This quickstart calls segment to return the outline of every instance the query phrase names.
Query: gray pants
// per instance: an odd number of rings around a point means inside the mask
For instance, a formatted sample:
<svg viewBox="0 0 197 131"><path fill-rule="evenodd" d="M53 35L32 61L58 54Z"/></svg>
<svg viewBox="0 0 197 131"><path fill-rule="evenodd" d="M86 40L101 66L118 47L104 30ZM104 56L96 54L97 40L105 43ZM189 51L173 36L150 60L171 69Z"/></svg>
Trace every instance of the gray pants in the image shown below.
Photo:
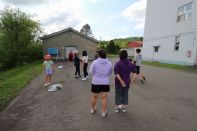
<svg viewBox="0 0 197 131"><path fill-rule="evenodd" d="M127 105L128 103L128 95L129 87L125 87L115 86L115 104L118 105L122 105L120 104Z"/></svg>

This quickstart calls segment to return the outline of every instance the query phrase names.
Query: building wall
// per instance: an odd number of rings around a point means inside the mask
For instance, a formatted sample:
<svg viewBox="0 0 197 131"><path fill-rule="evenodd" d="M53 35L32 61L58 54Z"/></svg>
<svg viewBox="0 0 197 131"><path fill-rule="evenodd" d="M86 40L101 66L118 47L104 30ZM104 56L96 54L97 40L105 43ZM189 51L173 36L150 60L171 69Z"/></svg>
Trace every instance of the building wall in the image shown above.
<svg viewBox="0 0 197 131"><path fill-rule="evenodd" d="M197 30L197 0L148 0L147 3L147 10L144 35L143 54L143 58L147 60L152 60L153 58L153 46L160 46L157 55L157 60L160 61L169 63L184 64L194 65L197 61L197 57L196 52L197 48L197 44L196 40L197 36L196 34ZM189 2L193 2L192 12L192 16L191 19L183 21L177 22L177 18L178 8L186 4L191 3ZM177 36L180 35L180 49L177 51L174 50L175 42L175 37ZM189 49L192 53L191 57L187 57L186 54Z"/></svg>
<svg viewBox="0 0 197 131"><path fill-rule="evenodd" d="M177 51L176 52L174 48L175 42L175 36L164 37L162 38L154 39L147 41L146 42L147 45L145 46L144 44L143 48L142 53L143 51L143 58L146 60L154 60L167 63L181 64L186 65L193 65L196 59L196 46L197 44L195 39L193 39L195 34L193 33L186 33L188 34L181 35L180 42L179 50ZM154 58L154 46L159 46L159 47L156 60L152 58ZM192 52L191 57L188 57L188 51L190 51Z"/></svg>
<svg viewBox="0 0 197 131"><path fill-rule="evenodd" d="M47 48L58 48L59 50L59 57L64 58L66 58L66 52L65 48L68 47L75 47L79 52L81 55L83 50L87 50L88 54L88 55L90 58L94 58L94 55L97 47L97 43L90 40L80 35L75 33L76 32L69 31L68 32L62 33L51 37L43 40L44 50L44 54L48 53L47 52ZM93 48L88 48L86 47L87 45L91 47Z"/></svg>
<svg viewBox="0 0 197 131"><path fill-rule="evenodd" d="M70 38L69 36L69 32L65 32L67 33L64 33L57 35L51 37L43 40L44 50L44 54L47 54L47 48L58 48L59 52L59 57L65 57L65 55L66 55L64 50L64 46L69 46L70 41L69 38Z"/></svg>
<svg viewBox="0 0 197 131"><path fill-rule="evenodd" d="M82 36L75 33L76 32L71 32L71 43L74 43L72 44L77 46L76 48L79 52L81 56L82 54L82 53L85 49L87 52L88 56L92 59L93 59L95 54L96 54L97 46L98 43L97 43Z"/></svg>

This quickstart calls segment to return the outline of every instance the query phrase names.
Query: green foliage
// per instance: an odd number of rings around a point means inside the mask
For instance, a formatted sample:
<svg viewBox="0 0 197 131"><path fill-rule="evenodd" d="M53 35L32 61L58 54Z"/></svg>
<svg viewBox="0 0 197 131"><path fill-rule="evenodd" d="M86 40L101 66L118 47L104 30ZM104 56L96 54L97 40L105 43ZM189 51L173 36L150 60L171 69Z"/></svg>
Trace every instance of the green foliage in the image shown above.
<svg viewBox="0 0 197 131"><path fill-rule="evenodd" d="M28 83L30 80L40 73L41 73L42 69L41 67L42 67L40 62L35 62L27 65L12 69L8 71L0 72L0 111L2 111L21 91Z"/></svg>
<svg viewBox="0 0 197 131"><path fill-rule="evenodd" d="M114 41L112 39L107 46L107 52L110 54L117 54L118 53L120 49L119 45L115 45Z"/></svg>
<svg viewBox="0 0 197 131"><path fill-rule="evenodd" d="M0 11L0 66L3 67L11 68L24 63L28 62L30 58L26 58L31 55L36 55L31 53L34 52L29 50L32 49L38 49L39 46L39 51L33 51L36 53L41 51L43 49L38 45L38 36L40 33L40 24L33 20L32 20L30 16L24 13L18 9L12 9L8 7L4 8L6 9Z"/></svg>
<svg viewBox="0 0 197 131"><path fill-rule="evenodd" d="M81 29L80 32L85 35L90 37L94 37L90 26L89 24L85 24Z"/></svg>
<svg viewBox="0 0 197 131"><path fill-rule="evenodd" d="M98 49L105 49L108 53L117 54L118 54L118 51L122 48L126 48L128 43L128 42L133 41L143 41L143 37L130 37L128 38L122 38L111 40L112 42L113 40L113 44L111 45L109 45L110 41L100 41L99 46L98 44ZM112 45L112 50L111 48Z"/></svg>
<svg viewBox="0 0 197 131"><path fill-rule="evenodd" d="M98 49L106 49L107 48L107 44L110 42L106 41L100 41L98 45Z"/></svg>
<svg viewBox="0 0 197 131"><path fill-rule="evenodd" d="M115 44L120 46L122 48L126 48L128 43L128 42L133 41L143 41L143 37L128 37L130 38L126 38L114 39Z"/></svg>

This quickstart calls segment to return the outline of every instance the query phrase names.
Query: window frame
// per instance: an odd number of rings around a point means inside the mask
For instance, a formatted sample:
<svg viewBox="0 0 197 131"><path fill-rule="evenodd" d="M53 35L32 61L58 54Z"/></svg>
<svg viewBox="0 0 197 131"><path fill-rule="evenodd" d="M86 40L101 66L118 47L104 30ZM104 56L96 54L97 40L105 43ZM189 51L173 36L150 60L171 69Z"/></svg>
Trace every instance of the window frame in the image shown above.
<svg viewBox="0 0 197 131"><path fill-rule="evenodd" d="M179 51L180 49L180 41L181 37L182 36L179 35L175 36L175 42L174 47L174 51Z"/></svg>
<svg viewBox="0 0 197 131"><path fill-rule="evenodd" d="M159 46L154 46L154 53L158 53L159 51Z"/></svg>
<svg viewBox="0 0 197 131"><path fill-rule="evenodd" d="M191 3L188 3L184 5L179 7L177 13L177 22L179 22L191 19L192 16L193 2L189 2ZM188 8L189 7L191 8Z"/></svg>

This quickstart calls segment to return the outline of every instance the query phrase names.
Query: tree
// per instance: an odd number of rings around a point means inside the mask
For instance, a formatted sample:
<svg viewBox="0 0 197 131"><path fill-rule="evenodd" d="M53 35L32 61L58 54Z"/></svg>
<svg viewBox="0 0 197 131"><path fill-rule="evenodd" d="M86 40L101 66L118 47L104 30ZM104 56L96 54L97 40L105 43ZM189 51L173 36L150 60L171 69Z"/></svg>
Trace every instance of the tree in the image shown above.
<svg viewBox="0 0 197 131"><path fill-rule="evenodd" d="M18 9L11 9L10 7L6 7L6 8L0 11L0 64L1 66L5 66L9 68L11 68L21 64L27 61L29 55L27 54L30 52L26 51L31 47L36 47L33 45L38 43L38 37L41 32L39 23L31 19L31 16L26 14Z"/></svg>
<svg viewBox="0 0 197 131"><path fill-rule="evenodd" d="M120 49L120 46L119 45L115 45L113 40L110 40L109 44L107 46L107 52L111 54L117 54Z"/></svg>
<svg viewBox="0 0 197 131"><path fill-rule="evenodd" d="M94 37L92 33L92 32L91 28L89 24L85 24L81 29L80 32L85 35L90 37Z"/></svg>

